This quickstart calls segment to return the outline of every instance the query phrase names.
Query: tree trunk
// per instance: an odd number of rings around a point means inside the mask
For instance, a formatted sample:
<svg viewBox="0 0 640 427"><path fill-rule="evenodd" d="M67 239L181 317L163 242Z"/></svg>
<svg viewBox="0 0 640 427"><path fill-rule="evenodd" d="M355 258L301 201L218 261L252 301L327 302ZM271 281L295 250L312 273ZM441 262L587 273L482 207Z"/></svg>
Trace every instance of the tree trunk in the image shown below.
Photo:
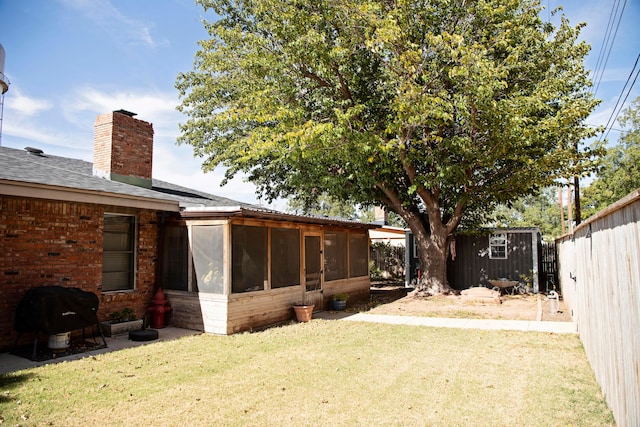
<svg viewBox="0 0 640 427"><path fill-rule="evenodd" d="M414 291L415 295L426 296L451 293L454 290L449 286L447 278L448 234L446 227L442 226L432 226L427 231L427 224L416 216L407 221L409 227L412 231L417 249L421 272L421 277Z"/></svg>

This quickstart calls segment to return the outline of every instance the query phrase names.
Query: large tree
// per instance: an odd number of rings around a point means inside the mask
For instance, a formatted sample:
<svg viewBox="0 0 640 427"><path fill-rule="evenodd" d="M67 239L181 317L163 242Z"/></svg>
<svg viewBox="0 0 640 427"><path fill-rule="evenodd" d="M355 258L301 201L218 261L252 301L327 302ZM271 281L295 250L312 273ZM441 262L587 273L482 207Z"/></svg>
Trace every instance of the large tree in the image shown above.
<svg viewBox="0 0 640 427"><path fill-rule="evenodd" d="M619 144L608 149L597 177L584 191L583 202L586 216L592 215L634 191L640 188L640 96L634 100L630 107L626 109L618 120L621 126L626 128L619 140Z"/></svg>
<svg viewBox="0 0 640 427"><path fill-rule="evenodd" d="M541 20L539 2L528 0L284 0L197 0L206 9L212 9L220 19L205 24L211 38L200 42L192 71L178 75L176 86L183 100L178 109L189 116L178 142L193 145L195 154L204 157L203 169L227 166L227 178L243 171L267 200L288 196L308 203L324 193L338 199L364 204L385 206L404 220L415 236L424 279L418 290L433 293L450 291L446 278L447 240L462 222L478 223L497 205L537 191L568 172L566 168L581 169L594 154L587 149L576 153L575 143L594 132L582 123L597 104L587 89L589 82L582 63L589 47L577 40L580 27L572 28L564 17L557 28Z"/></svg>

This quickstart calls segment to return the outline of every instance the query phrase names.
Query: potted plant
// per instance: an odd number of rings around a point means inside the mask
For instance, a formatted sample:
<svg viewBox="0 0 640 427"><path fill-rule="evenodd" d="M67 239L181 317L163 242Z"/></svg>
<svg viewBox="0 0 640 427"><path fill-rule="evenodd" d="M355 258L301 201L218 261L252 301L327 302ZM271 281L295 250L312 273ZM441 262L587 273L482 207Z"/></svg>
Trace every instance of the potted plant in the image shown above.
<svg viewBox="0 0 640 427"><path fill-rule="evenodd" d="M332 296L332 300L331 301L333 310L340 311L341 311L345 310L347 301L349 297L349 293L337 293Z"/></svg>
<svg viewBox="0 0 640 427"><path fill-rule="evenodd" d="M143 319L137 319L133 310L127 307L121 311L112 312L109 316L110 320L108 321L100 322L100 327L105 336L109 336L109 337L126 333L130 331L142 329L143 323Z"/></svg>
<svg viewBox="0 0 640 427"><path fill-rule="evenodd" d="M312 317L313 310L315 306L314 304L309 304L303 301L304 302L295 303L293 306L297 321L300 322L309 322Z"/></svg>

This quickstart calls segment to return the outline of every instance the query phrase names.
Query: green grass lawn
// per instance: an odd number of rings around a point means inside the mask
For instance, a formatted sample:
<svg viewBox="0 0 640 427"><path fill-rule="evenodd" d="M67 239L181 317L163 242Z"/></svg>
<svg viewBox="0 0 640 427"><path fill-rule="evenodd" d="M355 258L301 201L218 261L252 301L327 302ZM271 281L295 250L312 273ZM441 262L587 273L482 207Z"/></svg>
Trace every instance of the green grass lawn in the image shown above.
<svg viewBox="0 0 640 427"><path fill-rule="evenodd" d="M0 424L10 426L215 426L361 425L408 426L565 426L570 425L591 426L614 425L613 417L604 400L577 336L524 332L446 329L351 322L314 320L305 324L292 324L260 332L226 336L200 335L41 367L0 376Z"/></svg>

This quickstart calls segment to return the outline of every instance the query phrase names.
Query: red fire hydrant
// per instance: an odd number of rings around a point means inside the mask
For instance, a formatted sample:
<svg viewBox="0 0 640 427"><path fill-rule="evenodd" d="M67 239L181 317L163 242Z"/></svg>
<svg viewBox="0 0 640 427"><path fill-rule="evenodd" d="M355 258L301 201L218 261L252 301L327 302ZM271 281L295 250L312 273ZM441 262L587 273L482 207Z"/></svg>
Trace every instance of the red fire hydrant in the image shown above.
<svg viewBox="0 0 640 427"><path fill-rule="evenodd" d="M161 288L160 287L153 298L152 297L151 304L147 310L151 315L151 328L165 328L165 315L171 311L171 308L168 301L165 296Z"/></svg>

